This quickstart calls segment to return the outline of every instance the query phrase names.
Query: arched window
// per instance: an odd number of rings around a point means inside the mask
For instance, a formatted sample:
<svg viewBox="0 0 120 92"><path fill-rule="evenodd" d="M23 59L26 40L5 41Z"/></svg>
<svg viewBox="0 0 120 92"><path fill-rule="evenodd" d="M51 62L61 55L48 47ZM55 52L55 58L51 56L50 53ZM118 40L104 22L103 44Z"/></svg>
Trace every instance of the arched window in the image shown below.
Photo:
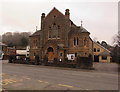
<svg viewBox="0 0 120 92"><path fill-rule="evenodd" d="M77 36L76 45L78 45L79 41L78 37Z"/></svg>
<svg viewBox="0 0 120 92"><path fill-rule="evenodd" d="M38 42L39 41L35 40L35 48L39 47L38 46Z"/></svg>
<svg viewBox="0 0 120 92"><path fill-rule="evenodd" d="M35 38L33 42L35 42L33 44L33 48L37 48L38 44L38 42Z"/></svg>
<svg viewBox="0 0 120 92"><path fill-rule="evenodd" d="M56 31L57 33L56 27L56 23L53 23L53 30L52 34L53 32L52 38L56 38Z"/></svg>
<svg viewBox="0 0 120 92"><path fill-rule="evenodd" d="M60 38L60 26L55 23L52 24L52 25L47 28L49 28L48 35L48 39L51 38L51 39L54 38Z"/></svg>
<svg viewBox="0 0 120 92"><path fill-rule="evenodd" d="M79 38L78 37L74 37L73 44L75 46L77 46L79 43Z"/></svg>
<svg viewBox="0 0 120 92"><path fill-rule="evenodd" d="M76 38L74 37L73 44L75 47L76 43Z"/></svg>
<svg viewBox="0 0 120 92"><path fill-rule="evenodd" d="M34 41L33 45L34 43L34 49L36 45L35 39Z"/></svg>
<svg viewBox="0 0 120 92"><path fill-rule="evenodd" d="M58 39L60 36L60 26L58 24Z"/></svg>
<svg viewBox="0 0 120 92"><path fill-rule="evenodd" d="M51 38L52 36L51 26L49 26L48 37Z"/></svg>
<svg viewBox="0 0 120 92"><path fill-rule="evenodd" d="M85 36L84 42L84 46L87 46L87 38Z"/></svg>

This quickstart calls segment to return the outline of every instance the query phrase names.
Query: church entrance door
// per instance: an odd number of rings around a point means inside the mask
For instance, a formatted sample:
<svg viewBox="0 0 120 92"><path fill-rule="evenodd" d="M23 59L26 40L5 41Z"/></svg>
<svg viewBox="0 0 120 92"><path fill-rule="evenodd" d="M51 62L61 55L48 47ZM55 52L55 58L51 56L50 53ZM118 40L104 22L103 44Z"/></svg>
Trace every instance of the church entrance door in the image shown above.
<svg viewBox="0 0 120 92"><path fill-rule="evenodd" d="M50 46L47 50L48 54L48 62L53 62L54 58L53 48L51 47Z"/></svg>

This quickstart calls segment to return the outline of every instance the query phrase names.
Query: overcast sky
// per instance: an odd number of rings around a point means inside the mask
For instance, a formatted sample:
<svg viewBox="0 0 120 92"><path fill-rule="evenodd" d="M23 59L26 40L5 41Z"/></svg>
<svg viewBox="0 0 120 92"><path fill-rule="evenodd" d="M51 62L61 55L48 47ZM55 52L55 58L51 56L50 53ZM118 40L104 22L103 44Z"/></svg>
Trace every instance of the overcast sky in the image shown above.
<svg viewBox="0 0 120 92"><path fill-rule="evenodd" d="M88 0L92 2L88 2L87 0L84 0L84 2L81 0L39 0L2 0L0 6L1 12L0 17L2 20L2 22L0 24L0 33L1 35L6 32L35 32L35 26L38 26L38 29L40 29L41 14L44 13L47 15L53 8L54 7L56 7L58 10L64 14L65 14L65 9L67 9L67 7L70 11L70 19L78 26L82 25L81 24L81 19L83 22L83 27L87 29L91 34L90 35L92 39L95 39L100 41L100 42L104 40L105 41L109 44L113 45L113 38L116 33L117 35L118 29L118 4L117 0Z"/></svg>

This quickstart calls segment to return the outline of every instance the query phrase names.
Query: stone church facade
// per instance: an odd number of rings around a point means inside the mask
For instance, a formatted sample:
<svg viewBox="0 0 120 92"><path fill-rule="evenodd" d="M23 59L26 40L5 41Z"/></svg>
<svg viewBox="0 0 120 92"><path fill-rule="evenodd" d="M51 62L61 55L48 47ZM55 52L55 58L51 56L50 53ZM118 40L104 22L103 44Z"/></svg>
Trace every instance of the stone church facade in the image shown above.
<svg viewBox="0 0 120 92"><path fill-rule="evenodd" d="M66 9L65 11L65 15L60 12L60 11L55 8L54 7L46 17L45 13L42 13L41 18L41 30L36 30L36 32L31 35L30 38L30 59L33 60L34 60L35 55L37 55L42 59L46 56L48 59L48 61L52 61L55 59L53 58L61 59L63 62L67 55L68 54L75 54L75 57L79 56L84 57L88 57L89 55L93 55L93 42L89 35L91 34L86 30L86 29L81 26L76 26L70 19L70 14L69 9Z"/></svg>

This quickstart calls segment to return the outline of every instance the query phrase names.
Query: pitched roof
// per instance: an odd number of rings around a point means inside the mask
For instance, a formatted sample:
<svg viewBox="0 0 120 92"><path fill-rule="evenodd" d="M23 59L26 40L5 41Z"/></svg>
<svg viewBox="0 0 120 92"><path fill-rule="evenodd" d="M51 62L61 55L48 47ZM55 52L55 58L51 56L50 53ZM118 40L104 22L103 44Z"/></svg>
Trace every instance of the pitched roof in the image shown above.
<svg viewBox="0 0 120 92"><path fill-rule="evenodd" d="M110 51L101 45L94 41L95 45L96 44L105 50L109 53L110 53Z"/></svg>
<svg viewBox="0 0 120 92"><path fill-rule="evenodd" d="M41 32L41 30L37 30L37 31L33 33L30 37L35 36L39 36Z"/></svg>
<svg viewBox="0 0 120 92"><path fill-rule="evenodd" d="M74 22L69 19L69 21L70 21L72 26L74 27L78 27L73 23Z"/></svg>
<svg viewBox="0 0 120 92"><path fill-rule="evenodd" d="M110 56L110 53L106 51L103 52L98 55L105 56Z"/></svg>
<svg viewBox="0 0 120 92"><path fill-rule="evenodd" d="M71 27L69 34L70 33L89 33L86 29L80 26L78 27Z"/></svg>

